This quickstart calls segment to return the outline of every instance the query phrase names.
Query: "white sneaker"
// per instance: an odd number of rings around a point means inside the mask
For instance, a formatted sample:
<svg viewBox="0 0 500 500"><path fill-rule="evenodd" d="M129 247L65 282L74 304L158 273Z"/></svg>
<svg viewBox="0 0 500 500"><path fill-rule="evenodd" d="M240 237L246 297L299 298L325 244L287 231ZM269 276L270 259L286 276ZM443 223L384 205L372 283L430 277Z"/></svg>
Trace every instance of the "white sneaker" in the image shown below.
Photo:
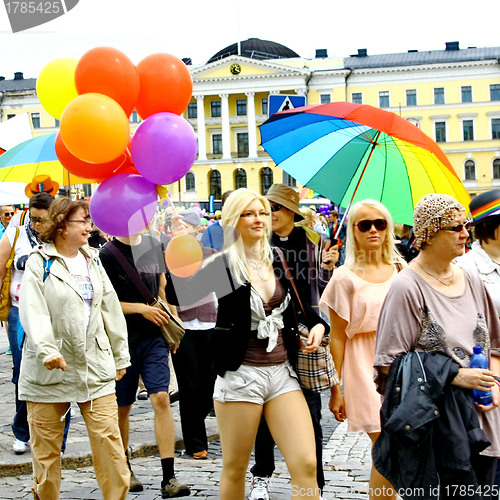
<svg viewBox="0 0 500 500"><path fill-rule="evenodd" d="M27 442L19 441L21 440L16 439L13 445L13 450L16 454L20 455L25 453L27 450L29 446Z"/></svg>
<svg viewBox="0 0 500 500"><path fill-rule="evenodd" d="M252 484L251 485L248 500L269 500L270 489L269 485L270 481L270 478L266 477L253 476Z"/></svg>

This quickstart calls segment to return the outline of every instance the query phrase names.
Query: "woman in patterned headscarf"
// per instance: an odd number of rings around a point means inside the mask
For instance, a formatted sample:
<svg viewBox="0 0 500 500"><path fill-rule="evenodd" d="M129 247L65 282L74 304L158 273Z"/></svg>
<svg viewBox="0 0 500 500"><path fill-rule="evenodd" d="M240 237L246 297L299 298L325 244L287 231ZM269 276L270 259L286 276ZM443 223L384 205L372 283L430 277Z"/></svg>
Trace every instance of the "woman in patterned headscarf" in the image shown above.
<svg viewBox="0 0 500 500"><path fill-rule="evenodd" d="M450 196L441 194L430 194L421 199L414 212L414 223L415 245L421 252L394 280L384 302L379 321L374 365L377 370L377 383L382 393L385 379L394 360L401 355L410 351L437 353L452 358L457 373L451 381L451 386L492 392L493 404L486 406L476 405L479 423L491 444L480 453L471 449L470 470L462 470L453 476L447 475L438 467L442 490L446 484L493 485L497 458L500 454L500 391L493 375L500 376L500 325L496 309L481 280L477 275L454 264L453 260L462 255L469 235L464 207ZM490 370L468 368L474 345L480 345L490 361Z"/></svg>

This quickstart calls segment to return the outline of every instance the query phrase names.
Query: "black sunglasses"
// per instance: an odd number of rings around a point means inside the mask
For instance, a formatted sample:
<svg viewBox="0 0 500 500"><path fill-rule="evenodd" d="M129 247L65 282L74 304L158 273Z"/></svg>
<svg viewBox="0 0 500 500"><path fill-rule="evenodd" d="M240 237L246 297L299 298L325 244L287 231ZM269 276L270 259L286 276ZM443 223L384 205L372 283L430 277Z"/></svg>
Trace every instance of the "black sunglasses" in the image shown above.
<svg viewBox="0 0 500 500"><path fill-rule="evenodd" d="M372 226L374 226L376 230L381 231L385 230L387 227L387 221L384 219L376 219L374 220L362 220L360 221L356 224L360 232L366 232L370 230Z"/></svg>
<svg viewBox="0 0 500 500"><path fill-rule="evenodd" d="M30 214L29 217L30 221L33 223L42 223L46 221L44 219L35 217Z"/></svg>
<svg viewBox="0 0 500 500"><path fill-rule="evenodd" d="M271 212L276 212L282 209L283 207L283 205L277 204L273 205L271 205Z"/></svg>
<svg viewBox="0 0 500 500"><path fill-rule="evenodd" d="M5 212L3 215L7 217L8 216L14 216L15 214L15 212Z"/></svg>
<svg viewBox="0 0 500 500"><path fill-rule="evenodd" d="M443 230L455 232L460 233L464 228L468 231L470 230L469 225L469 223L464 223L466 224L460 224L456 226L440 228Z"/></svg>

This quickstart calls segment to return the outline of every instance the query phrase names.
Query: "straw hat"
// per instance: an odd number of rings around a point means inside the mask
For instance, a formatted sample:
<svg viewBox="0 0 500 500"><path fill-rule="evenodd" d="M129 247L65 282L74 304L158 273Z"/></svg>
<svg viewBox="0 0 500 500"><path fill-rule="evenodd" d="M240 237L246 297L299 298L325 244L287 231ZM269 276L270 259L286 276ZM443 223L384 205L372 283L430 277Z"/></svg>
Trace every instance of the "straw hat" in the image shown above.
<svg viewBox="0 0 500 500"><path fill-rule="evenodd" d="M35 175L30 183L28 183L25 189L25 193L28 198L30 198L37 194L42 192L46 192L52 196L55 197L59 189L59 184L55 181L52 180L50 176L45 174Z"/></svg>

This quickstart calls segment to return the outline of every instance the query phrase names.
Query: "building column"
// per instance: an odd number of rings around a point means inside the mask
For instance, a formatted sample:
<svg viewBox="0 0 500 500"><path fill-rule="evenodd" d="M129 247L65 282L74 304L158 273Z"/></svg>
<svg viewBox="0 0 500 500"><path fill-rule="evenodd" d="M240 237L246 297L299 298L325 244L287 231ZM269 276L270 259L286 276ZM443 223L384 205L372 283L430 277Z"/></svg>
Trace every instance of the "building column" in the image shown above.
<svg viewBox="0 0 500 500"><path fill-rule="evenodd" d="M244 94L247 96L247 106L248 128L249 158L257 158L257 150L256 127L255 102L255 92L249 92Z"/></svg>
<svg viewBox="0 0 500 500"><path fill-rule="evenodd" d="M207 149L206 144L205 114L204 109L204 95L197 95L193 97L195 97L197 101L197 124L198 146L198 160L202 160L202 161L207 159L206 153Z"/></svg>
<svg viewBox="0 0 500 500"><path fill-rule="evenodd" d="M223 159L231 159L231 153L230 132L229 113L228 98L228 94L220 94L221 102L222 133Z"/></svg>

